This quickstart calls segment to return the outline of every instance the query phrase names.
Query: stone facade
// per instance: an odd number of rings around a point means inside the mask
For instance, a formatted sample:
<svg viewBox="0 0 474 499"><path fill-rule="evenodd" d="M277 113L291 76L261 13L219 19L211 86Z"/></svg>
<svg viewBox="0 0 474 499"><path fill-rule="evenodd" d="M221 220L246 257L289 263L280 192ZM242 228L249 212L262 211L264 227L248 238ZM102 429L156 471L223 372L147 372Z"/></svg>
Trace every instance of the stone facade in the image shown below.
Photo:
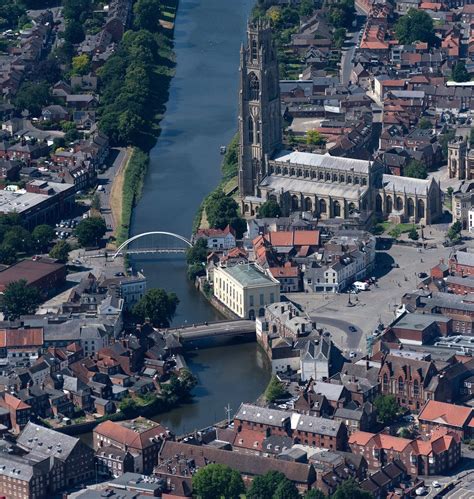
<svg viewBox="0 0 474 499"><path fill-rule="evenodd" d="M442 214L440 185L435 179L424 180L384 175L384 164L377 162L294 151L282 151L281 140L280 93L278 77L278 64L269 26L263 22L248 27L248 46L241 49L239 126L240 136L239 171L239 186L242 213L249 218L256 216L261 205L270 198L278 201L285 215L294 212L309 212L321 219L357 219L366 223L372 216L392 218L397 222L408 222L430 224Z"/></svg>

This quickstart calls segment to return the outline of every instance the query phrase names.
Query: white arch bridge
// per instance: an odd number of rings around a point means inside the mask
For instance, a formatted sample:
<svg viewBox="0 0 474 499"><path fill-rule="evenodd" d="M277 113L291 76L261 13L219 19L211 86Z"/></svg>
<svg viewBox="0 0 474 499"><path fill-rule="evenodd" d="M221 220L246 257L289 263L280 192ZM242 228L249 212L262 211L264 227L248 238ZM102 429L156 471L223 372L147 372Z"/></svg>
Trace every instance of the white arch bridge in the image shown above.
<svg viewBox="0 0 474 499"><path fill-rule="evenodd" d="M185 253L187 249L193 246L192 242L183 236L171 232L161 231L152 231L139 234L132 237L123 242L117 249L111 258L114 259L119 255L128 254L142 254L165 253ZM141 244L136 244L139 240ZM130 246L133 242L134 244Z"/></svg>

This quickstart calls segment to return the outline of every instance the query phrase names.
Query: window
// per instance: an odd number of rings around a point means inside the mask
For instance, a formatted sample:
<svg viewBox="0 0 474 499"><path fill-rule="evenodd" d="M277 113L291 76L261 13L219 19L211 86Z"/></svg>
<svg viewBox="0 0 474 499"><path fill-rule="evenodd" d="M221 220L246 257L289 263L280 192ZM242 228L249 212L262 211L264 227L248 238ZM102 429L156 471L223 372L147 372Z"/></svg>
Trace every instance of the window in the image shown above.
<svg viewBox="0 0 474 499"><path fill-rule="evenodd" d="M398 382L398 391L399 393L403 393L404 391L404 381L402 377L399 377Z"/></svg>
<svg viewBox="0 0 474 499"><path fill-rule="evenodd" d="M251 307L254 306L254 297L252 294L249 298L249 304Z"/></svg>
<svg viewBox="0 0 474 499"><path fill-rule="evenodd" d="M264 294L260 294L259 299L259 304L262 305L264 304Z"/></svg>
<svg viewBox="0 0 474 499"><path fill-rule="evenodd" d="M414 381L413 388L413 395L416 397L420 396L419 395L419 384L418 380L415 379Z"/></svg>
<svg viewBox="0 0 474 499"><path fill-rule="evenodd" d="M384 373L383 378L383 390L386 391L387 391L389 387L389 383L388 376L386 373Z"/></svg>
<svg viewBox="0 0 474 499"><path fill-rule="evenodd" d="M248 134L249 142L253 144L254 142L254 123L252 117L249 117L248 122Z"/></svg>

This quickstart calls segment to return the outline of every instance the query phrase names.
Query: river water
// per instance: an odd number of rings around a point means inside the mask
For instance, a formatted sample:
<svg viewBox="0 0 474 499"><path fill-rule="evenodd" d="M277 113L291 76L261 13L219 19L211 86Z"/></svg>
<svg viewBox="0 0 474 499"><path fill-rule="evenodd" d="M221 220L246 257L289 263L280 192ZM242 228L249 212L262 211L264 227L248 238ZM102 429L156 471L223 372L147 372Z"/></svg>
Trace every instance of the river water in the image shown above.
<svg viewBox="0 0 474 499"><path fill-rule="evenodd" d="M202 200L220 181L220 146L228 143L236 131L237 123L239 50L245 34L247 20L254 0L180 0L175 32L176 74L171 83L169 101L162 125L162 132L150 156L150 165L142 196L134 211L132 221L132 234L156 230L170 231L190 238L193 218ZM234 343L195 350L187 358L189 366L199 379L199 385L195 391L195 401L156 418L178 433L203 427L225 418L224 406L229 405L234 412L242 401L254 401L263 390L269 379L269 368L267 360L255 343ZM166 256L133 256L132 264L137 269L143 269L148 281L148 287L161 287L178 295L180 302L173 324L180 325L222 319L219 313L198 293L187 279L184 257L178 255Z"/></svg>

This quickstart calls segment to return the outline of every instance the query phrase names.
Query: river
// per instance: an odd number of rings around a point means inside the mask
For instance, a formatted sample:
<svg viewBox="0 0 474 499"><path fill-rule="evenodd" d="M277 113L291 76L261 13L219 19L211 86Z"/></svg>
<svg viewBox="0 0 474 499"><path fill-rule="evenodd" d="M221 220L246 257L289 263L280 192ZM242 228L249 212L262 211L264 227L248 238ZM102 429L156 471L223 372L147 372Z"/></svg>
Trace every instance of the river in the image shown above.
<svg viewBox="0 0 474 499"><path fill-rule="evenodd" d="M180 0L175 32L176 74L171 83L169 100L164 118L161 124L162 132L150 156L150 165L141 199L133 212L132 234L155 230L171 231L190 238L195 214L202 200L220 182L220 166L222 159L219 148L230 141L237 129L239 48L245 37L246 24L254 0ZM224 406L229 405L234 412L242 401L254 401L263 390L269 379L269 368L267 360L255 343L237 343L196 350L186 357L190 368L199 377L199 384L194 393L195 401L156 418L178 433L203 427L225 418ZM173 324L180 325L221 319L220 314L198 293L187 279L184 256L133 256L132 264L135 268L142 269L147 277L149 287L160 287L176 293L180 301Z"/></svg>

